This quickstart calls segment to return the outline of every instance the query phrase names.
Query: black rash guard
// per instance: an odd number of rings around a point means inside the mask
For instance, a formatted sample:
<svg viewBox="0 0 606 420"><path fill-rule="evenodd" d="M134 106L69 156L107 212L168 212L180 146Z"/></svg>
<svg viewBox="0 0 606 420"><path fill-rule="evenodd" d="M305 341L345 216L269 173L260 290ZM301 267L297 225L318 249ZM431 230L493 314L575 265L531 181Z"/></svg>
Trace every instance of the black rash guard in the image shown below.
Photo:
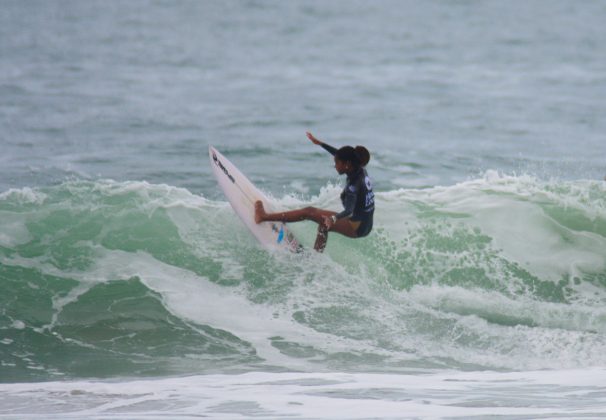
<svg viewBox="0 0 606 420"><path fill-rule="evenodd" d="M360 168L355 171L347 175L347 183L340 197L344 207L343 211L335 215L336 219L349 218L353 221L360 221L361 223L357 230L358 237L366 236L372 230L374 209L374 194L369 176L364 168ZM337 150L333 147L324 143L320 143L322 147L334 156Z"/></svg>

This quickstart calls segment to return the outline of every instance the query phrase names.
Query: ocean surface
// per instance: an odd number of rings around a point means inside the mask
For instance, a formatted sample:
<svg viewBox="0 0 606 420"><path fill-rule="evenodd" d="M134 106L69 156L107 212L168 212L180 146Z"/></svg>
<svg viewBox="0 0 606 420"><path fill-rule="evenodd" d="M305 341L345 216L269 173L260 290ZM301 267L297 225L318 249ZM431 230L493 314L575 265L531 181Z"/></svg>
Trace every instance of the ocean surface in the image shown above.
<svg viewBox="0 0 606 420"><path fill-rule="evenodd" d="M379 418L538 419L598 419L606 414L606 1L480 1L34 1L0 0L0 418L148 419L161 418L375 419ZM207 145L214 145L284 210L310 205L339 211L343 179L335 173L331 156L304 137L307 130L334 146L365 144L372 156L368 168L376 191L375 229L366 239L354 240L330 234L325 254L312 252L316 228L310 221L290 225L307 250L298 255L262 250L228 205L211 172Z"/></svg>

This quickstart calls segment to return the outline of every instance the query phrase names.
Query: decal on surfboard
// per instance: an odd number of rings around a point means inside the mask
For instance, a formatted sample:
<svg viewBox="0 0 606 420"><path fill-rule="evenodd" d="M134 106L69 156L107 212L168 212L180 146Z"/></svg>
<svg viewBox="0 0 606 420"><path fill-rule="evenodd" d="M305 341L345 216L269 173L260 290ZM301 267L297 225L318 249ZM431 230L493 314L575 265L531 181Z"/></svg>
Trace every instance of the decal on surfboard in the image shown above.
<svg viewBox="0 0 606 420"><path fill-rule="evenodd" d="M225 167L218 158L217 159L216 153L213 152L213 160L215 164L216 165L220 168L231 181L231 182L235 184L235 180L234 178Z"/></svg>

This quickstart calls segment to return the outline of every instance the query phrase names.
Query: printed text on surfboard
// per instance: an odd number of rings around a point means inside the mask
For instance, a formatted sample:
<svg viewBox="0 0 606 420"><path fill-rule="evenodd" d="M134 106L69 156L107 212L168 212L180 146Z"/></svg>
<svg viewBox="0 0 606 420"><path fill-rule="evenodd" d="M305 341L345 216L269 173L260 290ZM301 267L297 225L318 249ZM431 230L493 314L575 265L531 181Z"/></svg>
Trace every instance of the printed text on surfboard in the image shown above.
<svg viewBox="0 0 606 420"><path fill-rule="evenodd" d="M235 183L235 179L223 165L219 159L217 157L215 153L213 153L213 160L216 165L219 166L219 167L232 182L233 183Z"/></svg>

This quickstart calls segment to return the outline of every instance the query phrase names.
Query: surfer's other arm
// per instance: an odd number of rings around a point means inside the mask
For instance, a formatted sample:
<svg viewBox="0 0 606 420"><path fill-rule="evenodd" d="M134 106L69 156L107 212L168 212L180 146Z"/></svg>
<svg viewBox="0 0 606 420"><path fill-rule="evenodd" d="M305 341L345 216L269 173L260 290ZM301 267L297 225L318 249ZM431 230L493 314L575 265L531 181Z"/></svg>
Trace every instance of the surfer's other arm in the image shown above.
<svg viewBox="0 0 606 420"><path fill-rule="evenodd" d="M342 200L344 206L344 210L341 212L330 216L324 216L322 225L327 229L330 230L338 220L343 219L350 219L353 215L357 199L357 195L353 193L345 195Z"/></svg>
<svg viewBox="0 0 606 420"><path fill-rule="evenodd" d="M350 186L343 195L342 199L342 203L344 207L343 211L335 215L335 221L339 219L346 218L350 218L354 213L355 208L357 200L357 193L352 191Z"/></svg>

